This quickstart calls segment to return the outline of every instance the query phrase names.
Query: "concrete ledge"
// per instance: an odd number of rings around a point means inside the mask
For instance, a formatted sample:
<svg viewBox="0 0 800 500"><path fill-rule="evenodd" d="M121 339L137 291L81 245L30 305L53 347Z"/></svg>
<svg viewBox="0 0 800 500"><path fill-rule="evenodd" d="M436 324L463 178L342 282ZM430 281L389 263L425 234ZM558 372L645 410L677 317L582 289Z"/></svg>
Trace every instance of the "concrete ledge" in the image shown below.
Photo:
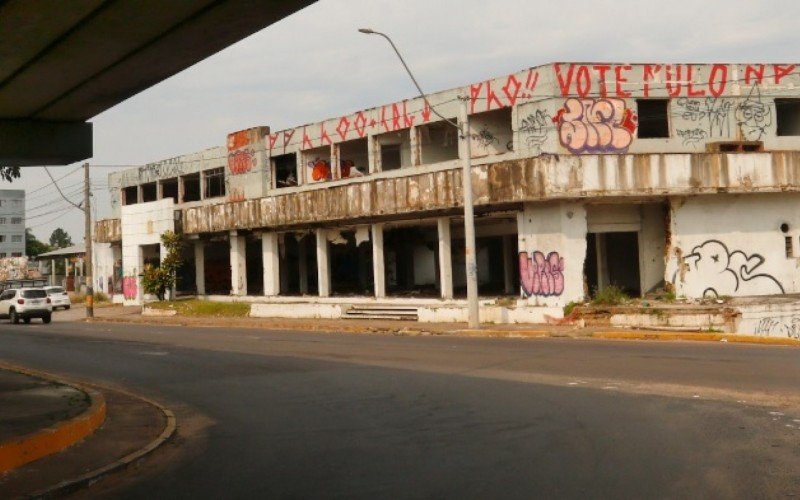
<svg viewBox="0 0 800 500"><path fill-rule="evenodd" d="M106 404L103 395L94 389L83 387L76 384L62 381L40 373L0 364L0 369L8 370L38 378L51 380L60 384L70 386L83 392L92 400L88 409L82 414L44 429L0 443L0 473L11 470L33 461L60 451L92 434L106 419Z"/></svg>

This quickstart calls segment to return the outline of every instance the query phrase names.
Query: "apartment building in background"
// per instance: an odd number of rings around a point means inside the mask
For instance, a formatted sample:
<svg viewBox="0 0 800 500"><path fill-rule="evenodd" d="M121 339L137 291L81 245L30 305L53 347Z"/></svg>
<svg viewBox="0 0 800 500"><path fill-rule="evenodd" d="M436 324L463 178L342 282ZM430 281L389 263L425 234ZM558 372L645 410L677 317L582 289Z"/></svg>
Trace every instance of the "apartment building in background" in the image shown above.
<svg viewBox="0 0 800 500"><path fill-rule="evenodd" d="M660 291L691 299L755 298L737 329L761 334L800 336L800 255L800 76L796 64L684 64L554 63L448 90L278 131L257 127L228 134L226 145L110 174L112 217L96 223L97 286L127 304L142 304L141 269L161 259L160 234L169 229L183 233L189 243L178 291L210 299L252 302L251 315L274 317L409 317L424 321L466 320L461 164L464 153L457 130L431 110L456 121L460 98L468 102L476 219L478 278L483 322L539 322L563 316L563 307L615 284L636 298ZM782 297L779 308L767 300Z"/></svg>
<svg viewBox="0 0 800 500"><path fill-rule="evenodd" d="M25 190L0 190L0 258L25 256Z"/></svg>

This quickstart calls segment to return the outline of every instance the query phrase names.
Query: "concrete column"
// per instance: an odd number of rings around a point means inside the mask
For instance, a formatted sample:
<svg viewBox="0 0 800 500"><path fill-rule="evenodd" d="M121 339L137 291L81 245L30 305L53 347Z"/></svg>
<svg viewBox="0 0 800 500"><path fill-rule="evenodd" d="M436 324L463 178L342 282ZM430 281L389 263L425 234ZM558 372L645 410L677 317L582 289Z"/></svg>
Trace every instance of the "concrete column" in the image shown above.
<svg viewBox="0 0 800 500"><path fill-rule="evenodd" d="M194 243L195 278L196 284L196 292L198 296L206 294L205 285L205 271L204 266L205 262L204 251L204 242L200 240L196 240Z"/></svg>
<svg viewBox="0 0 800 500"><path fill-rule="evenodd" d="M67 258L64 259L65 267L64 282L64 286L66 289L67 279L69 275L69 259Z"/></svg>
<svg viewBox="0 0 800 500"><path fill-rule="evenodd" d="M57 285L56 280L56 263L55 259L51 259L50 261L51 271L51 277L50 284L51 286L55 286Z"/></svg>
<svg viewBox="0 0 800 500"><path fill-rule="evenodd" d="M331 171L332 179L341 179L341 157L339 144L333 143L331 146Z"/></svg>
<svg viewBox="0 0 800 500"><path fill-rule="evenodd" d="M450 220L446 217L437 218L438 236L439 262L440 274L441 296L444 299L453 299L453 277L452 268L451 241Z"/></svg>
<svg viewBox="0 0 800 500"><path fill-rule="evenodd" d="M299 186L305 184L305 169L304 156L302 152L297 152L296 154L297 166L296 164L297 185Z"/></svg>
<svg viewBox="0 0 800 500"><path fill-rule="evenodd" d="M411 165L416 166L421 164L421 146L419 138L419 130L417 126L413 126L409 128L410 136Z"/></svg>
<svg viewBox="0 0 800 500"><path fill-rule="evenodd" d="M178 199L177 203L182 203L184 202L185 194L185 186L184 177L182 176L178 176Z"/></svg>
<svg viewBox="0 0 800 500"><path fill-rule="evenodd" d="M381 171L380 160L380 149L379 145L375 136L368 136L368 150L369 172L370 174Z"/></svg>
<svg viewBox="0 0 800 500"><path fill-rule="evenodd" d="M141 185L138 185L137 188L137 203L142 203L143 201L143 190Z"/></svg>
<svg viewBox="0 0 800 500"><path fill-rule="evenodd" d="M234 231L231 231L229 236L230 246L231 287L231 295L236 296L242 296L247 295L246 251L246 243L245 236Z"/></svg>
<svg viewBox="0 0 800 500"><path fill-rule="evenodd" d="M280 292L280 272L279 237L278 233L272 232L267 232L262 234L262 251L263 273L263 288L265 296L277 296Z"/></svg>
<svg viewBox="0 0 800 500"><path fill-rule="evenodd" d="M305 236L300 240L298 240L298 249L299 247L298 256L299 280L299 289L301 294L308 294L308 276L307 253L307 248ZM286 236L290 238L294 236Z"/></svg>
<svg viewBox="0 0 800 500"><path fill-rule="evenodd" d="M317 271L318 273L318 291L320 297L326 297L330 296L330 278L329 245L327 237L327 231L321 228L316 230Z"/></svg>
<svg viewBox="0 0 800 500"><path fill-rule="evenodd" d="M514 294L514 281L513 274L516 270L515 263L515 256L513 253L513 244L512 240L513 236L507 235L502 236L502 246L504 266L504 290L506 294Z"/></svg>
<svg viewBox="0 0 800 500"><path fill-rule="evenodd" d="M375 298L384 298L386 294L384 259L384 249L383 224L372 224L371 229L374 288Z"/></svg>

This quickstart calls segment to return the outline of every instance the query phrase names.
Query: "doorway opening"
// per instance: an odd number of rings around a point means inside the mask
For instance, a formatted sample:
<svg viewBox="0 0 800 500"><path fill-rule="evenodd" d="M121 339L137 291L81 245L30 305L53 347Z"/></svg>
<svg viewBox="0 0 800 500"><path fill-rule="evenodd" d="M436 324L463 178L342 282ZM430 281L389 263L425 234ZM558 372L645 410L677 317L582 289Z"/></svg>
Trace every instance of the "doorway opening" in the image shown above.
<svg viewBox="0 0 800 500"><path fill-rule="evenodd" d="M588 295L592 296L612 285L617 287L630 297L641 297L641 282L639 261L639 242L638 231L627 232L587 233L587 251L584 269Z"/></svg>

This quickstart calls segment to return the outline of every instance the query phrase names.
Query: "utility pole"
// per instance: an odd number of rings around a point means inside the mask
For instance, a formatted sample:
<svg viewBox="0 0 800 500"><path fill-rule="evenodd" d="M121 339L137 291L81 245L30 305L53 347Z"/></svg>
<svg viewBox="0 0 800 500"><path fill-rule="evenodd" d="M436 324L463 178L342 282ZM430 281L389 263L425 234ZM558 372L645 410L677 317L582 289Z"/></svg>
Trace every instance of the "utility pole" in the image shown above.
<svg viewBox="0 0 800 500"><path fill-rule="evenodd" d="M85 177L84 188L84 199L85 227L85 255L86 277L86 317L90 318L94 316L93 311L93 268L92 235L91 198L91 193L90 172L89 163L84 163L84 170Z"/></svg>
<svg viewBox="0 0 800 500"><path fill-rule="evenodd" d="M458 124L443 116L429 103L425 94L399 51L389 36L384 33L367 28L357 30L364 34L381 36L389 43L414 84L422 99L430 110L445 122L459 130L459 153L462 163L462 184L464 212L465 240L465 256L468 310L468 323L470 328L480 328L478 293L474 213L471 177L471 138L466 97L460 96L459 120Z"/></svg>
<svg viewBox="0 0 800 500"><path fill-rule="evenodd" d="M465 245L466 277L468 305L468 323L470 328L480 328L477 273L475 229L473 199L471 176L471 136L466 96L459 96L459 119L460 125L462 169L462 183L464 211Z"/></svg>

